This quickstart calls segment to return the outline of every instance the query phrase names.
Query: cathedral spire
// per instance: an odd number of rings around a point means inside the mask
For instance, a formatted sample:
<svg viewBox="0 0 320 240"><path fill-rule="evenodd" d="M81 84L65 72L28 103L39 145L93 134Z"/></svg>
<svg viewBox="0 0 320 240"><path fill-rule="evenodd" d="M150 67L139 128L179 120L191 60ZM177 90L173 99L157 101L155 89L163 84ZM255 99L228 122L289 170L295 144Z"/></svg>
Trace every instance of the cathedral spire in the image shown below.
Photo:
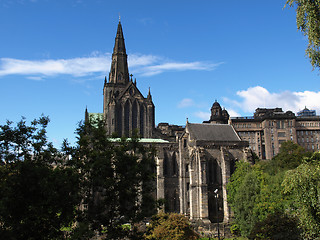
<svg viewBox="0 0 320 240"><path fill-rule="evenodd" d="M109 76L109 82L112 83L118 83L125 84L129 82L129 76L126 51L124 39L122 27L120 19L119 20L115 41L115 43L112 56L112 62L110 71Z"/></svg>
<svg viewBox="0 0 320 240"><path fill-rule="evenodd" d="M149 89L147 97L148 100L152 100L151 91L150 90L150 86Z"/></svg>

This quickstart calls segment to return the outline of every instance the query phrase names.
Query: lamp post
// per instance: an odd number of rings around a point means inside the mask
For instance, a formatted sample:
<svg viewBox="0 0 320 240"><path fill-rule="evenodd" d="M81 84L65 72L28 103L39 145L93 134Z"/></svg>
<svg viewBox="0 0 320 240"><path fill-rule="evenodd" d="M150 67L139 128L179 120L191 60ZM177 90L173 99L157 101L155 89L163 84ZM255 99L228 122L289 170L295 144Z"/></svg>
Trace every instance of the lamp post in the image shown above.
<svg viewBox="0 0 320 240"><path fill-rule="evenodd" d="M215 189L214 194L215 192L216 203L216 207L217 221L218 235L218 240L220 240L220 236L219 225L219 214L218 210L219 212L218 203L218 199L219 195L218 194L218 189Z"/></svg>

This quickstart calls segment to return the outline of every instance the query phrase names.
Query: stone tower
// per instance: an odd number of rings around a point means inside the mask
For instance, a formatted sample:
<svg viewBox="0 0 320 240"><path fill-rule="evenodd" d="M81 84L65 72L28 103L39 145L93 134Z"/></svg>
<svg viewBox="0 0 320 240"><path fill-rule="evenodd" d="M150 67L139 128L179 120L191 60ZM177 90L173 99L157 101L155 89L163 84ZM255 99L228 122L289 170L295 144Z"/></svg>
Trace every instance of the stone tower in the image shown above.
<svg viewBox="0 0 320 240"><path fill-rule="evenodd" d="M228 122L229 116L228 112L224 109L221 108L220 104L216 101L215 101L212 106L211 111L211 116L209 121L204 121L204 123L210 123L223 124L227 124Z"/></svg>
<svg viewBox="0 0 320 240"><path fill-rule="evenodd" d="M103 115L106 122L106 127L108 135L115 133L120 137L125 136L130 137L133 131L137 130L139 135L143 138L151 138L155 124L155 109L150 91L150 89L147 97L145 98L138 89L136 85L136 80L132 81L132 75L129 75L126 50L125 45L121 22L119 20L112 57L111 67L108 82L106 76L105 79L103 93L104 97L103 104Z"/></svg>

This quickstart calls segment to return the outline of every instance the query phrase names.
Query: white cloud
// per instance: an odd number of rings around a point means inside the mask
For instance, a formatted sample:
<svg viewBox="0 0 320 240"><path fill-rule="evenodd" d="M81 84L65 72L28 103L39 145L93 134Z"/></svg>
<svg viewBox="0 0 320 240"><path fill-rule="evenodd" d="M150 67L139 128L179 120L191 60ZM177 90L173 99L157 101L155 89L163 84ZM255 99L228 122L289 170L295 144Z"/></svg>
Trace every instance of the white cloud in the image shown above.
<svg viewBox="0 0 320 240"><path fill-rule="evenodd" d="M194 116L195 116L203 120L209 120L211 115L209 112L197 111L199 112L194 112Z"/></svg>
<svg viewBox="0 0 320 240"><path fill-rule="evenodd" d="M163 63L152 65L154 66L148 66L142 69L143 71L143 75L146 76L150 76L154 75L159 74L166 71L178 71L197 70L201 70L210 71L215 69L220 65L223 63L216 63L216 64L201 62L191 62L187 63L175 62L161 62Z"/></svg>
<svg viewBox="0 0 320 240"><path fill-rule="evenodd" d="M232 109L227 109L228 113L230 116L231 117L240 117L241 115L236 111Z"/></svg>
<svg viewBox="0 0 320 240"><path fill-rule="evenodd" d="M178 108L184 108L194 106L195 104L193 100L189 98L185 98L181 100L178 104Z"/></svg>
<svg viewBox="0 0 320 240"><path fill-rule="evenodd" d="M40 76L30 76L26 78L28 78L28 79L36 81L43 81L43 78Z"/></svg>
<svg viewBox="0 0 320 240"><path fill-rule="evenodd" d="M0 76L13 75L23 75L35 77L54 76L61 74L68 74L77 77L100 73L99 74L109 71L111 58L111 53L101 54L98 52L94 52L88 57L83 57L67 59L60 59L30 60L25 60L9 58L0 58ZM208 71L213 70L222 63L212 64L214 63L196 62L174 62L157 56L137 54L133 54L128 56L128 62L131 72L145 76L149 76L161 73L167 71L205 70Z"/></svg>
<svg viewBox="0 0 320 240"><path fill-rule="evenodd" d="M260 86L256 86L244 90L238 91L237 94L241 99L240 101L231 100L227 98L224 99L225 102L229 104L235 106L232 108L238 108L247 113L252 114L256 108L274 108L279 107L286 111L290 110L296 113L304 108L305 106L310 109L317 110L319 113L320 107L320 91L316 92L309 91L297 92L284 91L282 92L269 92L267 89Z"/></svg>
<svg viewBox="0 0 320 240"><path fill-rule="evenodd" d="M89 57L68 59L48 60L38 60L34 61L30 60L23 60L8 58L4 58L0 59L0 76L11 75L15 74L22 75L39 75L50 76L62 74L69 74L75 76L83 76L98 72L105 71L110 62L104 55L99 57Z"/></svg>
<svg viewBox="0 0 320 240"><path fill-rule="evenodd" d="M129 67L133 67L134 68L149 65L154 64L159 61L160 61L161 58L156 56L150 55L134 54L130 54L132 55L128 55L128 63Z"/></svg>

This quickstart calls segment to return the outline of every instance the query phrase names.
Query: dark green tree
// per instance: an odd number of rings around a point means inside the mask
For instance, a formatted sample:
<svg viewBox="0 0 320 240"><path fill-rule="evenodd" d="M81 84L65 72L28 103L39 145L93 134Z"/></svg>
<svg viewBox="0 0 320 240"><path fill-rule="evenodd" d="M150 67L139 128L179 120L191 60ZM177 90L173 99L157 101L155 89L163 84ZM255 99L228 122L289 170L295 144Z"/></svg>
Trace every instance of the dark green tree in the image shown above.
<svg viewBox="0 0 320 240"><path fill-rule="evenodd" d="M301 239L300 235L300 231L298 227L297 219L293 217L287 215L281 212L277 211L271 214L270 214L262 221L257 222L254 226L248 238L250 239L259 240L271 239L274 240L284 240L282 239L291 240L297 240Z"/></svg>
<svg viewBox="0 0 320 240"><path fill-rule="evenodd" d="M72 150L73 154L73 164L81 171L81 185L84 211L81 219L79 219L79 225L87 225L88 229L99 234L104 236L108 239L122 239L126 236L128 237L132 232L123 227L123 224L130 224L133 228L134 224L155 213L156 202L154 197L155 183L155 175L154 148L142 145L137 137L130 139L121 139L109 138L106 134L104 123L101 119L96 121L90 121L80 125L77 131L78 137L78 144L76 148Z"/></svg>
<svg viewBox="0 0 320 240"><path fill-rule="evenodd" d="M308 37L308 46L306 50L306 54L309 58L313 68L317 68L320 69L320 0L287 0L286 5L292 6L296 7L296 17L297 27L304 35Z"/></svg>
<svg viewBox="0 0 320 240"><path fill-rule="evenodd" d="M24 118L14 127L12 122L8 121L5 125L0 125L0 233L1 239L62 239L66 234L63 230L64 227L68 227L74 222L76 213L76 207L79 203L80 197L78 194L78 188L79 184L77 171L72 168L67 166L66 156L53 147L51 143L48 143L46 135L46 128L49 121L48 117L41 117L27 125Z"/></svg>

